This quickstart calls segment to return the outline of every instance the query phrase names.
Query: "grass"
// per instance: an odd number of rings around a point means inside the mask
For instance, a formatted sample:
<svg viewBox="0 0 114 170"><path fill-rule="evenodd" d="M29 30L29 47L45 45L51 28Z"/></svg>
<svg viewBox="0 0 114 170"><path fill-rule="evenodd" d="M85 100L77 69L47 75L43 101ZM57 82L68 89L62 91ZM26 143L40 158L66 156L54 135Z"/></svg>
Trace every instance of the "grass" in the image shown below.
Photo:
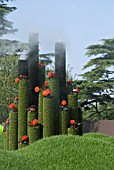
<svg viewBox="0 0 114 170"><path fill-rule="evenodd" d="M15 151L4 151L3 148L3 136L0 136L0 170L8 169L9 170L42 170L113 170L114 166L112 165L114 162L113 163L114 157L114 137L107 136L107 135L92 133L87 133L89 134L85 134L81 137L82 136L66 136L68 135L55 136L47 138L42 139L32 144L25 148L20 149Z"/></svg>

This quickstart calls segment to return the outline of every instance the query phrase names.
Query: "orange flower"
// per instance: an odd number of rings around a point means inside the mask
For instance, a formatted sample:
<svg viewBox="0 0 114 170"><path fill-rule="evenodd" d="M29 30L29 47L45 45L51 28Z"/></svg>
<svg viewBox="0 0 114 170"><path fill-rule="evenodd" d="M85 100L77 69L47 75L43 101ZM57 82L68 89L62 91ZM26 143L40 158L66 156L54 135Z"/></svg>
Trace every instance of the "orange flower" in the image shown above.
<svg viewBox="0 0 114 170"><path fill-rule="evenodd" d="M48 88L47 91L49 96L51 93L51 92Z"/></svg>
<svg viewBox="0 0 114 170"><path fill-rule="evenodd" d="M19 78L15 78L15 83L19 83Z"/></svg>
<svg viewBox="0 0 114 170"><path fill-rule="evenodd" d="M79 93L80 91L77 86L76 88L76 92Z"/></svg>
<svg viewBox="0 0 114 170"><path fill-rule="evenodd" d="M24 135L25 136L22 136L21 140L23 141L27 141L28 140L28 136Z"/></svg>
<svg viewBox="0 0 114 170"><path fill-rule="evenodd" d="M52 93L49 92L49 90L44 90L42 93L42 95L46 97L47 96Z"/></svg>
<svg viewBox="0 0 114 170"><path fill-rule="evenodd" d="M61 103L64 107L67 103L66 100L62 100Z"/></svg>
<svg viewBox="0 0 114 170"><path fill-rule="evenodd" d="M16 97L15 96L14 101L18 101L18 97Z"/></svg>
<svg viewBox="0 0 114 170"><path fill-rule="evenodd" d="M9 117L6 121L6 124L9 124Z"/></svg>
<svg viewBox="0 0 114 170"><path fill-rule="evenodd" d="M31 107L30 110L31 112L36 110L34 109L36 108Z"/></svg>
<svg viewBox="0 0 114 170"><path fill-rule="evenodd" d="M12 102L9 106L10 109L14 109L15 108L15 104L13 103Z"/></svg>
<svg viewBox="0 0 114 170"><path fill-rule="evenodd" d="M35 92L39 92L40 90L40 88L38 87L36 87L34 88Z"/></svg>
<svg viewBox="0 0 114 170"><path fill-rule="evenodd" d="M38 120L36 119L35 119L31 122L32 126L33 124L34 126L38 124Z"/></svg>
<svg viewBox="0 0 114 170"><path fill-rule="evenodd" d="M48 72L48 76L49 78L53 76L53 73L52 72Z"/></svg>
<svg viewBox="0 0 114 170"><path fill-rule="evenodd" d="M70 120L70 126L74 126L76 122L75 120Z"/></svg>

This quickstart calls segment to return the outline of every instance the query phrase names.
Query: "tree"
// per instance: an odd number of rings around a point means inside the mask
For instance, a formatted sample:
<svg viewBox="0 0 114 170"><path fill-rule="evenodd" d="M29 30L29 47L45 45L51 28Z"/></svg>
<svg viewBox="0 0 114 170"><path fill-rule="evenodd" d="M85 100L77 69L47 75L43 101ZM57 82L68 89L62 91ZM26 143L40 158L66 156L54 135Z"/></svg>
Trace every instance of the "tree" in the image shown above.
<svg viewBox="0 0 114 170"><path fill-rule="evenodd" d="M7 14L8 14L14 11L15 9L16 11L16 7L8 7L7 4L3 4L2 2L4 1L0 1L0 36L7 34L13 33L17 31L17 29L13 29L12 23L13 24L12 22L7 20L6 18Z"/></svg>
<svg viewBox="0 0 114 170"><path fill-rule="evenodd" d="M114 113L114 108L112 104L111 104L114 100L114 95L113 97L114 89L114 40L113 38L111 39L104 39L102 40L102 44L92 45L91 45L86 48L87 50L86 54L88 57L92 57L92 59L84 66L83 70L88 69L90 70L88 71L87 71L83 74L79 75L82 76L83 80L77 81L77 83L80 87L81 89L80 98L81 102L80 103L81 107L85 108L87 115L88 113L88 117L98 116L97 117L97 119L104 119L107 117L110 119L110 117L106 116L106 111L108 115L108 113L113 111ZM112 119L112 115L111 113L111 117ZM114 115L113 113L113 117L114 119ZM110 108L109 106L110 104Z"/></svg>

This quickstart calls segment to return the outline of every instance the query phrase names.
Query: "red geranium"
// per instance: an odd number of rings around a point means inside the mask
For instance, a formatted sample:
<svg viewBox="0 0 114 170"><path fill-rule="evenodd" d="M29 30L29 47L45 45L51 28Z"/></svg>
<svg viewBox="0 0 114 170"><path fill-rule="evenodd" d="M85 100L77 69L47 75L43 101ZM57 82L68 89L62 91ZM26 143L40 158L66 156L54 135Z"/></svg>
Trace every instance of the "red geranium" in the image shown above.
<svg viewBox="0 0 114 170"><path fill-rule="evenodd" d="M16 97L15 96L14 101L18 101L18 97Z"/></svg>
<svg viewBox="0 0 114 170"><path fill-rule="evenodd" d="M8 126L9 122L9 118L7 118L6 123Z"/></svg>
<svg viewBox="0 0 114 170"><path fill-rule="evenodd" d="M74 120L70 120L70 126L74 126L76 123L76 121Z"/></svg>
<svg viewBox="0 0 114 170"><path fill-rule="evenodd" d="M34 88L35 92L39 92L40 90L40 88L38 86Z"/></svg>
<svg viewBox="0 0 114 170"><path fill-rule="evenodd" d="M45 81L44 84L47 85L48 85L48 81Z"/></svg>
<svg viewBox="0 0 114 170"><path fill-rule="evenodd" d="M34 109L36 108L31 107L30 110L31 112L36 110Z"/></svg>
<svg viewBox="0 0 114 170"><path fill-rule="evenodd" d="M48 76L49 78L53 76L53 73L52 72L48 72Z"/></svg>
<svg viewBox="0 0 114 170"><path fill-rule="evenodd" d="M13 103L12 102L9 106L10 109L14 109L15 108L15 104Z"/></svg>
<svg viewBox="0 0 114 170"><path fill-rule="evenodd" d="M76 88L76 92L79 93L80 91L77 86Z"/></svg>
<svg viewBox="0 0 114 170"><path fill-rule="evenodd" d="M38 124L38 120L36 119L34 119L30 124L35 126L36 125Z"/></svg>
<svg viewBox="0 0 114 170"><path fill-rule="evenodd" d="M19 83L19 78L15 78L15 83Z"/></svg>
<svg viewBox="0 0 114 170"><path fill-rule="evenodd" d="M23 141L27 141L28 140L28 136L24 135L25 136L22 136L21 140Z"/></svg>
<svg viewBox="0 0 114 170"><path fill-rule="evenodd" d="M64 107L67 103L66 100L62 100L61 103Z"/></svg>

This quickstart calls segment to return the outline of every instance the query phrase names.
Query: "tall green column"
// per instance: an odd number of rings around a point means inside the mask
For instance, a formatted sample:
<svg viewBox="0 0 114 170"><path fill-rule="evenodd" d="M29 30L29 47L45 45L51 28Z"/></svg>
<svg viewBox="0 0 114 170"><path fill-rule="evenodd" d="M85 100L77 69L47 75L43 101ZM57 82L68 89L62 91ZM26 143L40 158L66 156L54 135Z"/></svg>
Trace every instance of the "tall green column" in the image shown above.
<svg viewBox="0 0 114 170"><path fill-rule="evenodd" d="M75 94L68 95L68 106L71 108L70 119L74 119L77 123L78 121L78 94L77 93Z"/></svg>
<svg viewBox="0 0 114 170"><path fill-rule="evenodd" d="M65 107L64 108L63 107L61 111L60 109L59 121L59 125L60 133L62 135L67 135L68 132L67 131L70 118L70 109Z"/></svg>
<svg viewBox="0 0 114 170"><path fill-rule="evenodd" d="M54 120L55 106L56 103L54 102L56 101L55 98L56 97L51 96L49 97L43 97L43 137L48 137L54 135Z"/></svg>
<svg viewBox="0 0 114 170"><path fill-rule="evenodd" d="M29 106L29 88L28 79L20 79L19 83L18 98L19 96L18 107L18 141L20 141L22 136L27 135L27 109Z"/></svg>
<svg viewBox="0 0 114 170"><path fill-rule="evenodd" d="M78 135L79 133L79 129L74 127L69 127L68 130L68 135Z"/></svg>
<svg viewBox="0 0 114 170"><path fill-rule="evenodd" d="M9 150L9 125L10 124L6 125L6 135L4 139L4 148L5 150Z"/></svg>
<svg viewBox="0 0 114 170"><path fill-rule="evenodd" d="M14 150L18 149L18 112L16 111L10 111L9 114L10 123L9 124L9 150Z"/></svg>
<svg viewBox="0 0 114 170"><path fill-rule="evenodd" d="M52 77L51 77L49 81L49 87L51 92L53 96L55 96L56 103L55 107L54 120L55 123L54 124L55 128L54 126L54 133L55 135L59 135L59 111L60 97L60 81L58 76L56 75Z"/></svg>
<svg viewBox="0 0 114 170"><path fill-rule="evenodd" d="M45 81L45 65L41 64L39 64L39 86L42 87Z"/></svg>
<svg viewBox="0 0 114 170"><path fill-rule="evenodd" d="M29 144L33 143L40 139L40 125L35 126L31 127L33 126L29 126Z"/></svg>
<svg viewBox="0 0 114 170"><path fill-rule="evenodd" d="M40 125L40 136L42 139L43 135L43 98L42 91L41 90L39 94L39 98L38 102L39 100L38 105L38 122Z"/></svg>
<svg viewBox="0 0 114 170"><path fill-rule="evenodd" d="M30 128L28 124L30 123L28 122L34 121L32 120L37 119L38 116L37 111L28 111L27 114L27 123L28 121L27 126L27 133L29 137L29 132Z"/></svg>

